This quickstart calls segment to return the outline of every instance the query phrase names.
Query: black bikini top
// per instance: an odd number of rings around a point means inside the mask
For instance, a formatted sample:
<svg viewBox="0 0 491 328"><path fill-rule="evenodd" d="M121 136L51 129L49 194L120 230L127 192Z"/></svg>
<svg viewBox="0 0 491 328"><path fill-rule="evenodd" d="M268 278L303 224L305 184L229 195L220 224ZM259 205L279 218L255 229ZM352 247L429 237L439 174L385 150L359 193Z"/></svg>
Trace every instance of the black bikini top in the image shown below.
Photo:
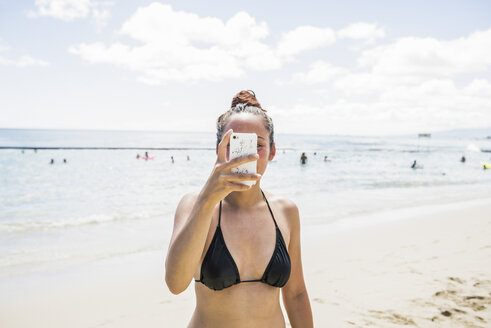
<svg viewBox="0 0 491 328"><path fill-rule="evenodd" d="M283 287L287 282L289 278L291 270L291 264L289 255L284 240L276 222L269 204L262 190L263 197L267 204L275 225L276 231L276 243L274 251L261 279L251 280L241 280L237 266L225 243L220 225L221 215L222 201L220 201L219 216L217 227L211 243L203 260L201 267L200 280L195 280L214 290L220 290L242 282L262 282L275 287Z"/></svg>

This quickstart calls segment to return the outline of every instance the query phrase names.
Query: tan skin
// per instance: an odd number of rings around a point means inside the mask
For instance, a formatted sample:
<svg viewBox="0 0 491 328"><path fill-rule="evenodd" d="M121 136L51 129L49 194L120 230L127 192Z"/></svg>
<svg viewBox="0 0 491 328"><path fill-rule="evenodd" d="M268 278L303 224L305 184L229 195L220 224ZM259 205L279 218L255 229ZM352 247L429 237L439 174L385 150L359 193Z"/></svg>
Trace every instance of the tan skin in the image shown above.
<svg viewBox="0 0 491 328"><path fill-rule="evenodd" d="M176 210L174 228L166 260L166 282L171 292L177 295L185 290L194 279L199 279L201 263L212 240L218 223L219 202L222 200L221 226L226 244L238 268L241 280L249 280L261 278L275 248L275 227L270 213L261 193L260 180L270 162L276 154L275 144L270 148L269 134L266 129L262 117L248 113L240 113L230 117L224 130L226 132L217 148L217 160L211 175L200 192L186 194L181 200ZM279 302L280 289L260 282L241 283L219 291L212 290L200 283L195 283L196 307L188 328L214 327L256 327L281 328L285 327L285 320ZM281 289L284 304L292 327L313 327L312 313L303 275L300 246L300 226L298 208L293 202L264 191L287 246L292 266L291 275L286 285ZM258 137L258 155L254 155L228 160L230 136L232 132L256 133ZM255 161L257 157L257 174L233 174L230 169L246 162ZM256 180L256 184L251 187L242 185L239 181Z"/></svg>

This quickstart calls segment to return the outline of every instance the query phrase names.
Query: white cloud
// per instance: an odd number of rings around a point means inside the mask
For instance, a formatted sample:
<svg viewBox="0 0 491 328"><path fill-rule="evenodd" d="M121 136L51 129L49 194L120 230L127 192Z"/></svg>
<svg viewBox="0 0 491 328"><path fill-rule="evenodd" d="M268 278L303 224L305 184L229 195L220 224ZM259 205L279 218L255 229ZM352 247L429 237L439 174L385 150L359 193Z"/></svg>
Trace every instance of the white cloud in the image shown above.
<svg viewBox="0 0 491 328"><path fill-rule="evenodd" d="M452 96L452 92L462 93L448 85L457 80L462 73L470 74L478 72L487 72L491 66L491 29L484 31L476 31L468 36L448 41L444 41L431 38L419 38L411 37L401 38L390 44L379 46L362 52L358 59L358 69L338 77L331 83L334 89L346 95L351 95L351 100L357 97L370 95L376 97L380 97L386 101L394 97L394 93L398 93L398 106L402 106L402 100L408 101L414 98L419 98L424 102L443 107L443 98L458 101ZM435 103L424 94L419 94L425 90L429 92L430 86L436 95L441 88L445 87L446 92L439 103ZM471 91L481 88L487 89L486 80L475 80L469 87Z"/></svg>
<svg viewBox="0 0 491 328"><path fill-rule="evenodd" d="M338 31L337 31L336 35L341 39L346 39L346 38L358 40L365 40L367 44L373 44L376 39L384 38L386 35L385 29L374 24L367 23L363 22L357 22L359 23L354 23Z"/></svg>
<svg viewBox="0 0 491 328"><path fill-rule="evenodd" d="M491 29L484 31L476 31L467 36L448 41L428 38L404 37L385 45L377 46L365 51L361 51L357 60L358 66L346 69L318 59L303 72L294 73L288 82L279 84L294 83L319 86L310 92L323 96L323 100L315 104L315 98L300 101L289 108L282 107L277 116L285 130L315 133L354 134L390 134L413 133L420 131L435 131L454 128L475 128L491 125L491 86L489 72L491 64ZM299 127L304 127L305 131L298 131ZM368 36L364 40L373 40ZM479 72L479 78L474 74Z"/></svg>
<svg viewBox="0 0 491 328"><path fill-rule="evenodd" d="M380 93L378 97L371 101L360 101L349 95L344 95L329 103L311 105L307 102L297 103L288 108L283 107L271 114L284 131L296 131L304 133L344 134L367 135L382 135L412 133L420 131L435 131L456 128L478 128L491 125L491 83L484 79L475 79L463 87L459 88L450 79L437 79L427 81L419 85L412 85L394 87ZM305 126L305 130L298 129Z"/></svg>
<svg viewBox="0 0 491 328"><path fill-rule="evenodd" d="M393 86L393 80L387 77L371 73L361 72L363 73L352 73L341 76L334 81L333 82L333 87L337 90L350 95L369 95L378 92L382 91Z"/></svg>
<svg viewBox="0 0 491 328"><path fill-rule="evenodd" d="M491 125L491 84L489 78L473 78L461 87L457 87L457 80L461 85L460 74L465 74L465 79L470 79L475 72L488 77L491 64L491 29L472 33L466 37L445 41L429 38L401 38L390 44L376 47L362 52L358 60L359 68L330 77L328 69L333 67L326 66L326 73L320 73L316 77L313 64L306 73L295 73L291 81L302 83L318 83L324 87L323 91L329 101L322 105L310 106L308 110L315 119L303 122L309 130L319 133L382 134L414 133L416 131L435 131L454 128L476 128ZM294 117L309 105L297 104L292 111L285 111ZM297 120L289 122L284 117L284 124L290 124L292 129L302 123ZM323 71L319 64L318 72Z"/></svg>
<svg viewBox="0 0 491 328"><path fill-rule="evenodd" d="M301 26L283 34L275 46L267 43L266 39L270 34L268 26L265 22L258 22L246 12L239 12L226 21L213 17L201 17L194 13L175 10L169 5L155 2L147 6L138 8L132 16L124 22L118 32L123 37L128 37L137 42L132 44L120 41L109 44L99 42L93 43L83 43L69 47L70 52L91 63L101 63L113 65L138 73L137 79L141 82L154 85L163 84L173 81L183 82L190 81L218 81L230 78L243 78L249 70L262 71L279 69L287 61L293 60L296 54L333 44L336 40L336 34L332 29L309 26ZM340 68L323 66L320 73L311 72L304 76L300 74L292 79L308 82L308 80L323 81L343 72ZM356 35L352 31L352 37L361 38L373 38L376 33L380 32L375 25L360 23L360 27L370 31Z"/></svg>
<svg viewBox="0 0 491 328"><path fill-rule="evenodd" d="M333 87L337 90L350 95L378 95L382 92L402 86L414 86L431 80L452 79L457 79L460 73L468 74L488 71L491 65L491 29L484 31L476 31L468 36L448 41L444 41L431 38L425 38L407 37L398 39L392 43L375 47L369 50L362 51L357 60L358 68L342 74L338 74L332 82ZM291 79L296 82L325 83L331 81L331 77L327 74L325 79L315 78L315 71L311 68L305 73L295 73Z"/></svg>
<svg viewBox="0 0 491 328"><path fill-rule="evenodd" d="M227 78L243 77L248 69L259 70L278 69L281 65L281 59L274 53L274 49L261 41L270 34L266 22L258 23L245 12L239 12L225 22L217 18L209 17L200 17L193 13L173 10L171 6L158 3L153 3L146 7L140 8L122 25L119 33L138 41L139 45L132 46L121 43L106 45L102 43L81 44L70 47L69 51L92 63L108 63L139 73L138 81L150 84L159 84L171 81L196 81L200 80L217 81Z"/></svg>
<svg viewBox="0 0 491 328"><path fill-rule="evenodd" d="M322 60L319 60L311 64L308 71L304 73L302 72L294 73L289 83L300 83L309 85L329 82L335 77L343 75L348 74L349 70L345 68L335 66L329 63ZM281 82L278 84L282 84Z"/></svg>
<svg viewBox="0 0 491 328"><path fill-rule="evenodd" d="M33 18L43 16L47 16L66 21L71 21L77 19L87 18L90 17L99 23L104 21L109 15L109 11L108 9L113 3L108 1L80 0L35 0L35 6L37 7L37 11L29 11L28 16Z"/></svg>
<svg viewBox="0 0 491 328"><path fill-rule="evenodd" d="M37 66L44 67L49 66L49 63L43 60L32 57L28 55L24 55L16 59L8 58L0 54L0 65L7 66L13 66L22 68L30 66ZM0 38L0 53L8 51L10 47L2 42Z"/></svg>
<svg viewBox="0 0 491 328"><path fill-rule="evenodd" d="M479 96L484 98L488 97L488 100L491 100L491 85L487 80L483 79L474 79L469 85L464 88L465 94L469 96Z"/></svg>
<svg viewBox="0 0 491 328"><path fill-rule="evenodd" d="M350 24L350 25L336 32L328 28L321 29L308 26L302 26L293 30L285 34L278 44L278 53L284 56L288 56L302 52L300 51L310 50L335 43L336 39L344 39L348 38L358 40L365 40L365 43L370 44L374 43L376 39L384 38L386 34L384 28L379 27L375 24L361 22ZM293 74L290 80L286 82L278 80L275 82L280 85L291 83L300 83L309 85L326 83L337 77L348 77L349 70L344 68L335 66L324 61L318 60L309 66L308 72L298 72ZM362 79L366 80L366 77L361 76L356 79ZM341 85L345 83L341 81L336 84Z"/></svg>
<svg viewBox="0 0 491 328"><path fill-rule="evenodd" d="M394 108L405 108L408 110L407 115L407 119L413 116L414 109L419 109L424 111L425 115L428 115L435 119L434 125L442 124L445 126L457 126L461 124L471 125L473 123L477 123L481 124L487 122L491 125L491 120L488 116L491 111L491 85L487 80L481 79L475 79L466 86L462 88L457 88L452 80L448 79L432 79L415 86L399 86L388 90L381 94L380 99L381 103L389 104Z"/></svg>
<svg viewBox="0 0 491 328"><path fill-rule="evenodd" d="M380 46L364 51L358 59L358 63L361 68L370 68L374 74L398 77L415 82L431 78L438 78L452 77L459 73L468 73L484 71L491 66L491 28L485 31L477 31L466 37L448 41L443 41L432 38L425 38L407 37L398 39L392 44Z"/></svg>
<svg viewBox="0 0 491 328"><path fill-rule="evenodd" d="M49 63L48 62L25 55L26 56L22 56L17 59L9 59L5 57L1 56L0 57L0 65L9 66L15 66L23 68L23 67L34 66L39 66L44 67L49 65Z"/></svg>
<svg viewBox="0 0 491 328"><path fill-rule="evenodd" d="M277 51L280 56L289 57L296 55L304 51L311 50L324 46L333 44L336 40L335 32L329 28L321 28L310 26L300 26L291 31L284 33L277 46Z"/></svg>

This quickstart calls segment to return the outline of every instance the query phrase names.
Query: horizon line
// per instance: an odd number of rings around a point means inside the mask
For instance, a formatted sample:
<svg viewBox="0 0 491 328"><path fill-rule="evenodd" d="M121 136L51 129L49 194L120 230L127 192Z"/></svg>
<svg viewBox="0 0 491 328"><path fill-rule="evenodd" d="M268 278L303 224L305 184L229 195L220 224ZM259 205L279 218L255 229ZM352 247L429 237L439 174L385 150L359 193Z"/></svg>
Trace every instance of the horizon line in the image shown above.
<svg viewBox="0 0 491 328"><path fill-rule="evenodd" d="M201 133L206 134L217 133L214 131L192 131L160 130L146 129L148 130L130 129L109 129L87 128L41 128L9 127L0 127L0 130L42 130L49 131L47 130L64 131L82 131L87 132L91 131L104 132L147 132L170 133L195 133L199 134ZM466 128L458 128L443 130L437 130L433 132L424 131L400 134L382 134L376 135L358 134L360 135L352 134L334 134L314 133L316 134L308 133L287 133L275 132L276 135L292 135L315 136L347 137L401 137L415 135L422 133L436 134L460 131L479 130L491 130L491 127Z"/></svg>

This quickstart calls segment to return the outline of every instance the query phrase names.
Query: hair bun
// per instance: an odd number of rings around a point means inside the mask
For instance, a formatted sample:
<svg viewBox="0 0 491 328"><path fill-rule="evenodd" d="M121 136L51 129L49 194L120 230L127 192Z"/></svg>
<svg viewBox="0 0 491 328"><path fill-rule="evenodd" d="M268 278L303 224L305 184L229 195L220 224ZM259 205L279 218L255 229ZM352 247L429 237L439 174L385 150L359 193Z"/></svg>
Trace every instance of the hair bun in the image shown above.
<svg viewBox="0 0 491 328"><path fill-rule="evenodd" d="M255 94L252 90L242 90L234 97L232 101L231 108L233 108L239 104L245 103L246 105L251 106L257 107L266 112L267 111L263 109L260 104L257 100Z"/></svg>

